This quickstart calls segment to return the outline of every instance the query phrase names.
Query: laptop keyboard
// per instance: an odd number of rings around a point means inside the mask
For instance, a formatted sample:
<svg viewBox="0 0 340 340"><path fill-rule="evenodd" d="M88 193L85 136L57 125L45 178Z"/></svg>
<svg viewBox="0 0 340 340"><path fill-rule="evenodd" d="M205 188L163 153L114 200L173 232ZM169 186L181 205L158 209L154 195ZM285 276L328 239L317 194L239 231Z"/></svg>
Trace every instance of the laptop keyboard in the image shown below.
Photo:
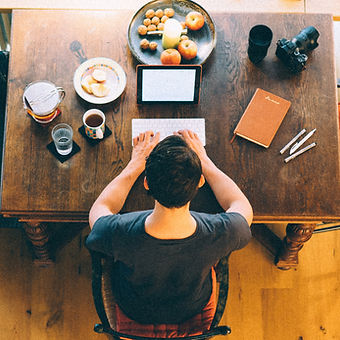
<svg viewBox="0 0 340 340"><path fill-rule="evenodd" d="M188 129L196 132L204 146L206 144L205 137L205 118L196 118L162 119L156 119L132 119L132 138L138 136L139 134L148 130L151 130L155 133L160 132L160 140L161 140L179 130Z"/></svg>

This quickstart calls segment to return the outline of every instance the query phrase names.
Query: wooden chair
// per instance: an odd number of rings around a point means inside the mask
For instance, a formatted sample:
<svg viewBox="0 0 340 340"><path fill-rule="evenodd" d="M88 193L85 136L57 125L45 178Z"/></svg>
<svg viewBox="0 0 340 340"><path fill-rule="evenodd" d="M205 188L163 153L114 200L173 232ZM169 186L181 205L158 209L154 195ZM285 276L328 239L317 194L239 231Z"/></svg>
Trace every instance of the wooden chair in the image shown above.
<svg viewBox="0 0 340 340"><path fill-rule="evenodd" d="M0 149L2 152L4 135L5 115L6 106L7 88L8 67L9 57L9 51L0 51ZM0 227L12 228L16 228L21 227L16 218L4 218L1 214L0 219ZM0 174L1 176L2 153L0 151Z"/></svg>
<svg viewBox="0 0 340 340"><path fill-rule="evenodd" d="M2 147L3 139L4 122L5 112L6 103L7 89L7 84L8 66L9 52L5 51L0 51L0 142ZM0 157L0 161L1 163L2 154L1 152Z"/></svg>
<svg viewBox="0 0 340 340"><path fill-rule="evenodd" d="M135 335L120 332L115 329L115 311L117 307L112 294L111 279L111 274L113 266L113 258L110 258L100 253L96 252L90 250L92 262L92 291L95 307L101 323L94 326L94 331L98 333L103 333L110 334L115 339L128 339L143 340L150 339L157 340L170 338L173 339L187 340L188 339L193 340L206 339L218 335L227 335L231 333L231 329L227 326L218 326L224 311L227 299L229 278L228 263L228 256L220 260L215 269L218 286L218 297L217 306L214 317L209 329L198 334L181 336L177 336L155 337Z"/></svg>

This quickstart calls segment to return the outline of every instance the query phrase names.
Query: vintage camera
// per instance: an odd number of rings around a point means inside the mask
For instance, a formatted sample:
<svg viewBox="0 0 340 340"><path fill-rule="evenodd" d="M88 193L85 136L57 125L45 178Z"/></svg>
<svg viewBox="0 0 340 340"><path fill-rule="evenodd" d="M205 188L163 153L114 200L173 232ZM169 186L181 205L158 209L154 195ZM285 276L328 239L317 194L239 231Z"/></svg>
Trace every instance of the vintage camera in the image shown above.
<svg viewBox="0 0 340 340"><path fill-rule="evenodd" d="M300 31L300 33L290 40L285 39L283 38L277 41L276 55L293 73L297 73L302 71L305 67L306 62L308 58L304 53L314 49L318 46L317 40L319 36L319 33L314 26L309 26Z"/></svg>

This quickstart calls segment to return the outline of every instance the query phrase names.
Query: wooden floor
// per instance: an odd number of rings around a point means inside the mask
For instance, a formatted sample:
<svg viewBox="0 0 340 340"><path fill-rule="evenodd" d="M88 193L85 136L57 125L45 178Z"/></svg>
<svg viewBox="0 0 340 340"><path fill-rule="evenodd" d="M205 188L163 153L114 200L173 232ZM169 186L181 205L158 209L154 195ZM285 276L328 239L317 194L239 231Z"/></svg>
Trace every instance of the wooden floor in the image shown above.
<svg viewBox="0 0 340 340"><path fill-rule="evenodd" d="M227 306L222 322L231 326L232 334L225 339L234 340L340 340L340 230L323 234L314 235L301 252L299 269L285 272L276 269L273 265L273 259L269 253L254 240L244 249L232 255L230 261L230 288ZM21 229L0 228L0 340L79 340L106 339L105 335L98 335L93 332L93 326L98 320L94 308L91 293L91 275L89 255L84 247L84 239L89 231L87 227L57 253L55 265L49 268L37 268L31 260L30 248ZM198 2L208 10L219 9L234 11L255 11L316 12L331 13L340 19L340 0L319 1L315 0L270 0L265 1L253 0L206 0ZM0 9L36 7L45 8L138 8L147 1L140 0L62 0L58 1L44 0L0 0ZM282 226L276 226L277 232L283 236Z"/></svg>
<svg viewBox="0 0 340 340"><path fill-rule="evenodd" d="M298 270L284 271L277 270L272 264L273 258L254 240L244 249L233 254L230 260L230 288L227 307L222 323L230 325L233 333L227 339L234 340L316 340L340 339L340 231L314 235L301 252ZM77 340L106 339L105 335L99 335L93 332L93 326L98 320L93 305L91 294L90 260L87 251L84 247L84 238L90 231L86 228L57 254L55 265L49 268L38 268L32 263L29 247L21 229L0 228L0 340Z"/></svg>

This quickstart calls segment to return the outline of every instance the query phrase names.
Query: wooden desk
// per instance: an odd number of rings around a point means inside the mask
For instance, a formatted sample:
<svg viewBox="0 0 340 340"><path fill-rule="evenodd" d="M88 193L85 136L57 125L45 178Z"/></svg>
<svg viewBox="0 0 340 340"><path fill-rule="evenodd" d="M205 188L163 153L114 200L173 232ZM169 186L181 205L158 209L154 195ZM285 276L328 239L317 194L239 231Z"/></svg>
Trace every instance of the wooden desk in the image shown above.
<svg viewBox="0 0 340 340"><path fill-rule="evenodd" d="M48 250L48 231L42 222L54 221L73 222L86 222L91 204L110 180L119 173L129 160L131 151L131 119L153 117L202 117L206 119L207 152L220 168L233 178L250 199L254 209L254 223L289 222L288 233L276 262L278 267L286 269L297 265L297 254L303 243L310 238L316 222L340 220L339 148L332 27L332 16L323 14L267 14L211 13L217 28L217 46L204 66L200 105L136 105L136 63L127 46L127 26L134 12L130 11L14 10L13 14L7 109L6 134L2 180L2 215L17 217L25 223L27 234L34 246L37 262L50 263L51 255ZM87 58L100 56L112 58L122 66L127 75L127 87L120 99L100 107L106 114L108 127L113 131L113 135L93 148L78 132L83 112L95 106L80 99L73 89L73 74L81 61L69 47L73 41L79 41ZM292 101L292 105L269 150L237 137L233 144L229 143L234 128L257 87L263 88ZM25 86L32 81L46 79L66 89L66 97L61 106L62 114L48 126L37 125L25 112L22 103L22 96ZM281 38L291 39L303 28L313 24L320 32L319 47L310 54L306 71L293 76L275 56L275 42ZM51 128L60 121L70 123L74 130L74 139L82 151L63 164L54 158L45 147L51 140ZM267 24L273 31L273 42L262 64L255 67L247 58L247 39L250 28L257 23ZM317 147L287 164L279 151L302 128L318 130L312 139L318 142ZM146 195L139 178L124 206L124 211L151 208L154 202ZM192 210L215 212L221 210L209 189L206 185L192 203Z"/></svg>

